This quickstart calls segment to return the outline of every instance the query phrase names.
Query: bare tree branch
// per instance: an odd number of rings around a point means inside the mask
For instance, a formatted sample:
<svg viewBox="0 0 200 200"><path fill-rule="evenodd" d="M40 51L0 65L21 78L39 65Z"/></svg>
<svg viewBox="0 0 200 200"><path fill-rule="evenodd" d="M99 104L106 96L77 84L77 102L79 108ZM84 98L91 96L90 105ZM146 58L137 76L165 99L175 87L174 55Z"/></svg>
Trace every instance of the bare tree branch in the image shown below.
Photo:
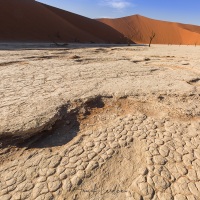
<svg viewBox="0 0 200 200"><path fill-rule="evenodd" d="M152 41L155 37L156 35L154 31L153 30L150 37L149 46L150 48Z"/></svg>

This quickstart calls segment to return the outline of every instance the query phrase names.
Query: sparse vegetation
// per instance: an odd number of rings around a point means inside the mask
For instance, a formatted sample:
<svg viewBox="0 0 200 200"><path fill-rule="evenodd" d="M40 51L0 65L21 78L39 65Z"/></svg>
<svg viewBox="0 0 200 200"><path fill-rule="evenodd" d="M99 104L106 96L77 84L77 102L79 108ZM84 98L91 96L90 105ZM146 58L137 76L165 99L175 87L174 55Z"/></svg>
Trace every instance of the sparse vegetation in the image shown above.
<svg viewBox="0 0 200 200"><path fill-rule="evenodd" d="M67 43L60 44L54 41L55 42L53 42L55 46L57 46L64 47L68 45Z"/></svg>
<svg viewBox="0 0 200 200"><path fill-rule="evenodd" d="M53 41L53 45L50 46L55 46L64 47L68 45L67 43L62 43L60 44L58 43L62 41L62 38L59 31L57 31L54 36Z"/></svg>
<svg viewBox="0 0 200 200"><path fill-rule="evenodd" d="M149 46L150 47L152 42L156 35L154 31L153 30L150 37Z"/></svg>
<svg viewBox="0 0 200 200"><path fill-rule="evenodd" d="M124 36L126 39L128 46L132 45L130 44L134 42L134 37L135 39L135 40L142 41L143 38L140 31L128 23L127 25L129 28L129 34L125 34Z"/></svg>
<svg viewBox="0 0 200 200"><path fill-rule="evenodd" d="M132 42L133 36L132 34L130 35L131 34L124 36L126 39L127 45L130 46Z"/></svg>

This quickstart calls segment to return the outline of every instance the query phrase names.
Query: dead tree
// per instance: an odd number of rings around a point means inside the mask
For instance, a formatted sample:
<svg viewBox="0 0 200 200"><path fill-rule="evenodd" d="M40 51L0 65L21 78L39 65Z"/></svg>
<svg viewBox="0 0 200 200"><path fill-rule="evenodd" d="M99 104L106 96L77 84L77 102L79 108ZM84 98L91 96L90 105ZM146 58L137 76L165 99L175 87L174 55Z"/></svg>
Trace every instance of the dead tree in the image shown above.
<svg viewBox="0 0 200 200"><path fill-rule="evenodd" d="M131 35L129 34L124 36L126 40L128 46L130 46L133 38L133 37L132 33Z"/></svg>
<svg viewBox="0 0 200 200"><path fill-rule="evenodd" d="M57 46L64 47L68 45L67 43L60 44L54 41L55 42L53 42L55 46Z"/></svg>
<svg viewBox="0 0 200 200"><path fill-rule="evenodd" d="M124 36L126 39L126 41L129 47L131 44L132 43L134 43L134 38L136 41L140 41L140 43L143 39L143 36L142 36L140 31L135 29L134 29L128 34L124 35Z"/></svg>
<svg viewBox="0 0 200 200"><path fill-rule="evenodd" d="M132 45L130 44L135 42L134 41L134 40L141 41L142 41L143 38L140 31L133 25L129 23L127 23L128 30L128 34L125 34L124 36L126 39L128 46Z"/></svg>
<svg viewBox="0 0 200 200"><path fill-rule="evenodd" d="M150 38L149 45L150 48L152 41L155 37L156 36L155 32L152 31Z"/></svg>

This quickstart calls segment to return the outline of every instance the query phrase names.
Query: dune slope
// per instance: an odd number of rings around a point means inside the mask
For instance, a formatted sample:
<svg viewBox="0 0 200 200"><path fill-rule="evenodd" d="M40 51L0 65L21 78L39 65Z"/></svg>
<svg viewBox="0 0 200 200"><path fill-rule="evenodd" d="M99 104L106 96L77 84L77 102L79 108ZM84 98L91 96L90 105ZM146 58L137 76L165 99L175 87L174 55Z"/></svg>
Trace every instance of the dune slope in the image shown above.
<svg viewBox="0 0 200 200"><path fill-rule="evenodd" d="M122 35L112 28L100 22L74 14L47 6L33 0L0 0L1 7L0 8L0 41L61 41L72 42L76 41L83 42L117 42L123 38Z"/></svg>
<svg viewBox="0 0 200 200"><path fill-rule="evenodd" d="M134 15L132 16L115 19L98 19L98 21L100 21L112 27L120 32L124 35L136 42L141 43L147 43L149 42L149 38L152 33L152 31L156 33L156 36L152 43L161 44L192 44L192 45L196 43L200 44L200 28L199 26L189 25L177 23L161 21L148 18L138 15Z"/></svg>
<svg viewBox="0 0 200 200"><path fill-rule="evenodd" d="M162 21L150 19L139 15L135 15L127 17L115 19L102 19L94 20L73 13L49 6L32 0L0 0L1 7L0 8L0 42L19 42L23 41L30 42L83 42L114 43L123 43L127 42L126 37L137 43L148 43L152 31L156 32L156 36L152 43L161 44L200 44L200 27L198 26L176 23Z"/></svg>

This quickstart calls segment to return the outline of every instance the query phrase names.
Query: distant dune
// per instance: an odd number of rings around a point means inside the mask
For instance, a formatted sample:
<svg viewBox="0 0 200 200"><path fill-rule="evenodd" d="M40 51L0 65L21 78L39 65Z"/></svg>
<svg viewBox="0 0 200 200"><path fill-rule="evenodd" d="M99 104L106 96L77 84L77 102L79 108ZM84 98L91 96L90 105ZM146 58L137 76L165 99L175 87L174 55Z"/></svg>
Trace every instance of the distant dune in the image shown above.
<svg viewBox="0 0 200 200"><path fill-rule="evenodd" d="M109 26L95 20L84 17L65 11L48 6L40 3L33 0L0 0L0 41L13 41L46 42L52 41L75 42L84 42L117 43L124 40L123 35Z"/></svg>
<svg viewBox="0 0 200 200"><path fill-rule="evenodd" d="M76 42L99 43L124 43L128 41L125 37L131 38L132 42L141 43L148 43L152 31L156 32L156 36L152 43L163 44L190 44L194 45L195 43L200 44L200 27L198 26L154 20L138 15L115 19L98 19L96 20L88 18L66 11L43 4L33 0L0 0L0 42Z"/></svg>
<svg viewBox="0 0 200 200"><path fill-rule="evenodd" d="M98 19L98 21L100 21L112 27L120 32L124 35L130 38L132 38L133 41L137 43L148 43L149 41L149 37L153 30L156 34L156 36L152 43L161 44L192 44L192 45L196 43L200 44L200 26L189 25L177 23L161 21L152 19L138 15L134 15L132 16L115 19Z"/></svg>

